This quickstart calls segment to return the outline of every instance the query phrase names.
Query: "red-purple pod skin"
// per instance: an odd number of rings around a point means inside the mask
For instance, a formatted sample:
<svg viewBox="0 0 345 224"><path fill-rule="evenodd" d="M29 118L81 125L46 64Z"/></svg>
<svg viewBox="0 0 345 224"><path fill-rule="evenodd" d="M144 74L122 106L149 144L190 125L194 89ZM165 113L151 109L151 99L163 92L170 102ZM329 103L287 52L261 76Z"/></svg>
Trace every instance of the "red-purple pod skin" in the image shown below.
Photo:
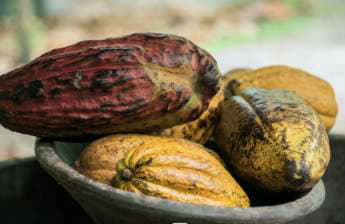
<svg viewBox="0 0 345 224"><path fill-rule="evenodd" d="M218 91L218 80L220 76L216 61L205 51L201 49L187 39L173 35L149 33L138 33L113 39L83 41L73 45L51 51L42 55L31 62L4 75L0 76L0 123L8 129L31 135L42 137L62 138L104 135L112 133L147 132L167 128L196 119L207 107L210 99Z"/></svg>

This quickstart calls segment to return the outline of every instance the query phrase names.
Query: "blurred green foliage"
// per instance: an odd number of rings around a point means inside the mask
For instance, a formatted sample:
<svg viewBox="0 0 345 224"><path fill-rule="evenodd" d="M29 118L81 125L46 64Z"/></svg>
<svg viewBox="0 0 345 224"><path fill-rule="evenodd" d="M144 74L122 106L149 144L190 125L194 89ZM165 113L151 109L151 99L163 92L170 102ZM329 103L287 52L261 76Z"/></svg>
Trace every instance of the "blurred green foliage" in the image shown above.
<svg viewBox="0 0 345 224"><path fill-rule="evenodd" d="M16 4L17 0L0 0L0 19L4 18L8 16L12 16L15 15L16 11ZM46 1L44 0L31 0L34 11L36 15L41 17L46 16L46 12L45 7Z"/></svg>
<svg viewBox="0 0 345 224"><path fill-rule="evenodd" d="M225 35L221 37L205 43L201 46L208 50L212 53L215 53L223 49L240 45L254 43L258 41L268 41L278 39L287 35L288 34L296 32L301 30L311 22L311 18L300 16L290 18L288 21L266 21L258 25L259 29L257 33L251 34L238 34L234 33L229 35Z"/></svg>
<svg viewBox="0 0 345 224"><path fill-rule="evenodd" d="M12 0L1 0L0 5L0 19L10 15L13 14L13 13L15 9L14 0L10 1Z"/></svg>

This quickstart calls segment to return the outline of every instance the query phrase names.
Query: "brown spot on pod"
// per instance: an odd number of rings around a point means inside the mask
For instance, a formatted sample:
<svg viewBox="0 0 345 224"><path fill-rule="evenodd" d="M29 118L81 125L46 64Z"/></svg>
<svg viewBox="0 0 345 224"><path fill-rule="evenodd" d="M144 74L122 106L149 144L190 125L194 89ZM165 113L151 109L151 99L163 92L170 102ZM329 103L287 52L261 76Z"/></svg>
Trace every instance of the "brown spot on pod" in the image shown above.
<svg viewBox="0 0 345 224"><path fill-rule="evenodd" d="M5 120L8 115L6 111L2 110L0 110L0 121L3 120Z"/></svg>
<svg viewBox="0 0 345 224"><path fill-rule="evenodd" d="M27 89L28 87L28 94L30 98L36 98L42 95L44 91L43 90L43 86L42 81L38 80L35 80L29 83Z"/></svg>

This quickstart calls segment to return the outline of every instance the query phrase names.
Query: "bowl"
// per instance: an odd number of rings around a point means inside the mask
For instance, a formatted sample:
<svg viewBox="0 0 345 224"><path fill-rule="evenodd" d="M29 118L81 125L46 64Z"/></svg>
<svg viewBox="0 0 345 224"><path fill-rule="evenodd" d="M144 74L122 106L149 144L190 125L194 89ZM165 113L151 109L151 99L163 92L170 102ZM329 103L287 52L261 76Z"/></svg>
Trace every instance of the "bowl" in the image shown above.
<svg viewBox="0 0 345 224"><path fill-rule="evenodd" d="M35 147L36 157L42 168L64 187L94 221L99 224L178 224L269 224L275 224L286 223L298 219L307 215L314 211L321 206L325 198L325 189L322 180L308 192L295 198L287 200L283 200L278 199L279 203L272 203L268 205L256 206L248 208L226 208L198 205L186 204L149 196L123 191L93 180L81 174L73 168L73 163L79 156L81 152L88 143L73 143L45 140L37 140Z"/></svg>

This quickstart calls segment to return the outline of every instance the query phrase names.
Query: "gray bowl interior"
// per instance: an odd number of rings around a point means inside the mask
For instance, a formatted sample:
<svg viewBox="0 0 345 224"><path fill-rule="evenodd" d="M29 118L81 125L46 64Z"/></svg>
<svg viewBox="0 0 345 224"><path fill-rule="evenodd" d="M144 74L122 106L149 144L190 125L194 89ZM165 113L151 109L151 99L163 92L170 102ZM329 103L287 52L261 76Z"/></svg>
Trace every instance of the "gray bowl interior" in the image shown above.
<svg viewBox="0 0 345 224"><path fill-rule="evenodd" d="M73 166L74 163L79 157L84 148L89 144L89 142L77 143L71 143L67 142L55 141L54 144L54 151L56 152L57 156L59 156L62 161L71 166Z"/></svg>
<svg viewBox="0 0 345 224"><path fill-rule="evenodd" d="M44 169L68 191L71 195L84 209L96 223L108 224L113 223L135 224L139 223L162 224L168 223L209 224L232 224L258 223L262 224L269 223L275 224L284 223L298 219L314 211L321 206L325 197L325 190L322 180L310 191L304 194L289 198L274 197L270 196L269 200L256 203L258 205L264 205L244 209L240 208L223 208L207 206L200 206L180 203L153 197L145 196L119 190L98 182L92 180L82 175L73 169L73 164L88 143L78 143L54 142L41 140L36 143L36 155L38 161ZM269 196L263 195L263 197L258 197L258 201ZM254 191L254 195L260 193Z"/></svg>

